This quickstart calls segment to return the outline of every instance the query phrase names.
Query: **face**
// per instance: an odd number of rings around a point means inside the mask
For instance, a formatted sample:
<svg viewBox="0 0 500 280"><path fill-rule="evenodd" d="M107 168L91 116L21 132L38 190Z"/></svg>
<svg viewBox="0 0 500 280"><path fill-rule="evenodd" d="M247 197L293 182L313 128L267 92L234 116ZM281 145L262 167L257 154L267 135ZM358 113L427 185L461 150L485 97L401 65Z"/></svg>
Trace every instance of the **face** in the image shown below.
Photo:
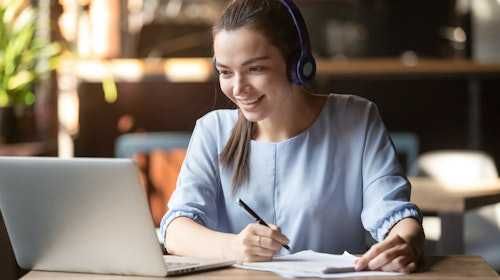
<svg viewBox="0 0 500 280"><path fill-rule="evenodd" d="M234 102L240 109L247 120L257 122L267 119L278 113L280 107L291 94L292 86L287 77L286 62L278 49L274 46L260 33L249 28L244 27L229 31L221 30L214 37L214 53L216 61L216 66L220 74L219 79L221 88L224 94Z"/></svg>

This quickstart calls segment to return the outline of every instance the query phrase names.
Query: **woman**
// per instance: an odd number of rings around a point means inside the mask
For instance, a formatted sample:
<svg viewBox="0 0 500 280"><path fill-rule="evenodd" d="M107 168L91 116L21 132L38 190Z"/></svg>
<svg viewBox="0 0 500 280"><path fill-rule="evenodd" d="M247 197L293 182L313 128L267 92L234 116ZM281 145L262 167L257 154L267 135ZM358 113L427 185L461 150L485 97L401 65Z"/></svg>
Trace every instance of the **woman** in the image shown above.
<svg viewBox="0 0 500 280"><path fill-rule="evenodd" d="M285 252L281 245L289 244L292 252L308 250L330 253L341 253L345 250L354 253L365 253L356 263L356 269L410 272L415 271L417 261L422 254L423 236L420 213L417 207L409 202L410 186L397 161L394 149L374 104L359 97L344 95L321 96L309 94L302 85L314 76L314 64L309 53L308 35L299 12L290 0L235 0L230 3L213 29L214 60L222 92L237 105L238 110L220 110L212 112L197 121L175 191L169 203L169 211L163 218L161 228L167 251L173 254L215 258L228 258L243 261L263 261ZM270 228L253 222L237 204L238 198L244 199L265 221L273 224ZM367 251L365 235L366 230L378 242ZM300 55L306 58L297 67L297 59Z"/></svg>

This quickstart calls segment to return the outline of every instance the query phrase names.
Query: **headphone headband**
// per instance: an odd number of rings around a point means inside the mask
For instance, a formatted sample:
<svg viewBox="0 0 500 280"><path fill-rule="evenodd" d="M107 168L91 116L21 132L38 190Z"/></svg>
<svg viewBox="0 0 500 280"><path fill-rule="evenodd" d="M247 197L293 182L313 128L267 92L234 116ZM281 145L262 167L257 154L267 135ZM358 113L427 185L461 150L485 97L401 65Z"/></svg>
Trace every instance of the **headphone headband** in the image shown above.
<svg viewBox="0 0 500 280"><path fill-rule="evenodd" d="M314 77L316 73L316 63L312 54L310 44L309 37L306 25L304 20L298 8L292 0L279 0L284 5L291 17L294 23L297 33L299 39L300 47L300 53L297 57L293 58L291 70L291 78L293 83L299 85L303 85L311 81Z"/></svg>
<svg viewBox="0 0 500 280"><path fill-rule="evenodd" d="M297 33L302 50L307 51L305 52L310 52L310 43L307 28L304 20L297 6L290 0L280 0L280 1L287 9L293 21L297 31Z"/></svg>

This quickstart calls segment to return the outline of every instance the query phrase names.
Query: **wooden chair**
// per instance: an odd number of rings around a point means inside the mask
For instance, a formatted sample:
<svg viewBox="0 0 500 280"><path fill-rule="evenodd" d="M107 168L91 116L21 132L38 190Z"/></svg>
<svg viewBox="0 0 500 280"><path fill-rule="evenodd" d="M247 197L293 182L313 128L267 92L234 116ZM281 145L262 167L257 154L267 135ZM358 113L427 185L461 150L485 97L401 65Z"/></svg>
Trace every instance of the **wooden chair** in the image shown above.
<svg viewBox="0 0 500 280"><path fill-rule="evenodd" d="M157 132L153 133L135 133L122 135L117 140L115 154L118 157L124 157L133 158L136 162L142 173L141 179L147 195L151 213L156 227L159 227L161 220L167 209L167 204L170 197L175 188L177 177L184 159L191 134L186 132Z"/></svg>

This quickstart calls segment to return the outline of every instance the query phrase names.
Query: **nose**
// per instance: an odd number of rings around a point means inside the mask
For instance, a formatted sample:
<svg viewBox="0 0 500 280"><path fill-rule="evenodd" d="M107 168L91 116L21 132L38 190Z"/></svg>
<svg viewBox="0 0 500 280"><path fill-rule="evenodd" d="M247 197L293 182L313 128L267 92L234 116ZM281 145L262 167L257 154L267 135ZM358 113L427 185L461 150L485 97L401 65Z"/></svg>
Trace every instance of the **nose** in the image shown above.
<svg viewBox="0 0 500 280"><path fill-rule="evenodd" d="M236 76L233 82L233 96L240 96L248 92L249 86L247 82L243 76L241 75L236 75Z"/></svg>

